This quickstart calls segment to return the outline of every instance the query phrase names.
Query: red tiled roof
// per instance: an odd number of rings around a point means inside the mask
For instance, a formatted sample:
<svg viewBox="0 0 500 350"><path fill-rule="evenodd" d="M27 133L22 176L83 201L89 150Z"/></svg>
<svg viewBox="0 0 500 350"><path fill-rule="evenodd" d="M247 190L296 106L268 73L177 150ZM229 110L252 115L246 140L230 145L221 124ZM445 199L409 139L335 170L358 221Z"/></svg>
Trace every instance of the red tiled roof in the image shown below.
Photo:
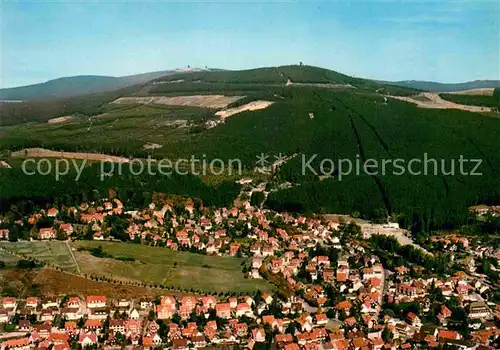
<svg viewBox="0 0 500 350"><path fill-rule="evenodd" d="M29 338L22 338L20 339L16 339L8 340L2 343L6 348L15 347L27 346L30 343Z"/></svg>
<svg viewBox="0 0 500 350"><path fill-rule="evenodd" d="M441 339L459 339L460 337L459 333L458 332L445 329L440 329L438 332L438 338Z"/></svg>
<svg viewBox="0 0 500 350"><path fill-rule="evenodd" d="M352 305L349 301L345 300L338 303L335 307L340 310L346 310L351 308L352 306Z"/></svg>
<svg viewBox="0 0 500 350"><path fill-rule="evenodd" d="M106 297L104 296L87 296L86 300L88 304L89 303L97 303L106 302Z"/></svg>

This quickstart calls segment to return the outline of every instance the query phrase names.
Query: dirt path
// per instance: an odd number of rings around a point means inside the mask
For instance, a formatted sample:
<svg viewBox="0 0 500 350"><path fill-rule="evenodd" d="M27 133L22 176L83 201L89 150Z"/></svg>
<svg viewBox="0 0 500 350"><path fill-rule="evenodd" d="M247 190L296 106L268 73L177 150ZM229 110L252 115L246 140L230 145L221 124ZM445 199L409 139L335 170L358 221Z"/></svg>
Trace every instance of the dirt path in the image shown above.
<svg viewBox="0 0 500 350"><path fill-rule="evenodd" d="M79 275L82 275L82 273L79 266L77 259L75 257L71 247L68 242L68 239L65 243L71 255L74 262Z"/></svg>
<svg viewBox="0 0 500 350"><path fill-rule="evenodd" d="M388 95L387 97L415 104L420 108L437 109L456 109L473 112L492 112L492 108L488 107L473 106L467 105L458 104L450 101L445 100L440 97L438 93L425 92L411 97L396 96Z"/></svg>

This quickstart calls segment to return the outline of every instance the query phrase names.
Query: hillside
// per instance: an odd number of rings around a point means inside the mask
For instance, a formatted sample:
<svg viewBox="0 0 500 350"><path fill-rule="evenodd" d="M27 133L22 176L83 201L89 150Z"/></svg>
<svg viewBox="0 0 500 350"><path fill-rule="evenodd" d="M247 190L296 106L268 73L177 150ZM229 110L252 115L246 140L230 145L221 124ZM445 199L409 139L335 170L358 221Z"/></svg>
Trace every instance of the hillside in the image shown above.
<svg viewBox="0 0 500 350"><path fill-rule="evenodd" d="M117 90L112 91L69 97L55 98L25 101L18 103L0 103L0 126L20 124L28 122L45 122L53 118L75 114L85 116L90 116L99 114L103 111L102 107L106 104L122 96L132 94L139 90L142 86L131 86Z"/></svg>
<svg viewBox="0 0 500 350"><path fill-rule="evenodd" d="M380 83L420 90L434 92L452 92L457 91L477 89L486 88L500 88L500 80L479 80L470 82L460 83L442 83L422 81L413 81L401 81L393 82L379 81Z"/></svg>
<svg viewBox="0 0 500 350"><path fill-rule="evenodd" d="M324 83L339 84L350 84L357 87L373 87L381 85L369 80L351 77L332 70L312 66L308 66L286 65L288 66L269 67L236 71L204 71L202 72L177 74L174 76L166 76L155 80L156 83L188 82L195 83L243 84L257 84L284 85L289 80L294 83L315 83L320 84Z"/></svg>
<svg viewBox="0 0 500 350"><path fill-rule="evenodd" d="M111 91L138 84L143 84L153 80L157 83L169 83L177 81L204 83L225 83L246 84L250 83L267 84L285 84L289 78L293 83L320 83L351 84L355 86L373 87L378 85L407 88L413 90L419 90L435 92L448 92L484 88L495 88L500 87L500 80L485 80L451 84L422 81L374 81L351 77L331 70L310 66L299 66L290 65L284 66L252 69L237 71L218 69L192 69L188 71L182 69L152 72L120 77L92 75L87 75L58 78L42 83L19 87L0 89L0 101L4 100L8 101L59 98Z"/></svg>
<svg viewBox="0 0 500 350"><path fill-rule="evenodd" d="M439 94L443 99L451 101L457 103L465 104L478 106L482 106L496 108L500 108L500 88L495 88L493 95L480 95L458 94Z"/></svg>
<svg viewBox="0 0 500 350"><path fill-rule="evenodd" d="M409 95L417 92L411 89L382 85L369 80L355 78L333 71L316 67L306 66L281 66L238 71L228 71L211 69L207 70L196 70L191 72L173 71L169 74L165 72L148 73L139 75L120 78L106 77L115 83L117 78L126 87L103 92L66 97L37 99L18 103L0 103L0 126L12 125L28 122L45 122L51 119L75 114L88 117L106 112L104 106L116 99L124 96L139 95L143 96L154 95L183 95L208 94L249 95L250 99L261 94L286 85L289 80L297 85L330 84L338 88L351 87L368 91L396 95ZM50 89L45 91L39 83L35 88L40 90L49 95ZM66 88L64 93L72 89ZM74 78L67 78L68 82ZM102 76L94 79L100 80ZM140 81L135 85L131 84Z"/></svg>
<svg viewBox="0 0 500 350"><path fill-rule="evenodd" d="M292 188L273 191L265 204L273 209L303 212L357 213L366 218L380 217L381 213L389 213L399 218L401 224L416 231L460 226L468 221L468 206L479 203L500 203L500 154L497 147L500 130L498 114L473 113L454 109L430 110L420 108L414 104L388 98L386 94L415 95L415 90L393 87L315 67L297 66L285 66L250 70L182 73L125 90L79 99L80 104L73 105L72 113L100 114L90 119L78 116L63 124L34 123L0 127L0 149L5 152L28 147L42 147L56 150L97 152L125 156L188 159L193 155L198 159L241 159L246 176L254 176L255 156L265 152L271 161L280 154L289 158L278 173L267 179L274 185L287 181L292 184ZM317 154L311 166L318 171L322 158L338 163L342 158L352 161L374 159L380 163L385 159L401 159L406 162L425 157L446 161L444 169L449 172L451 160L456 161L462 156L466 159L482 159L480 176L432 174L393 174L393 168L382 174L353 174L340 178L338 168L325 177L309 172L302 173L302 158L308 159ZM204 95L230 96L227 108L243 106L253 101L267 101L264 108L244 111L230 116L224 122L216 123L218 108L209 108L202 104ZM194 181L188 186L179 181L166 188L174 193L203 196L206 201L213 195L211 190L202 188ZM31 183L38 196L43 197L42 191L34 180L14 176L8 180ZM131 97L128 104L110 103L120 97ZM217 183L236 179L223 176L211 176ZM220 202L228 203L235 190L228 187L232 191L225 194ZM18 193L11 192L3 199L6 204ZM97 186L89 176L84 187ZM136 180L130 179L124 186L132 189ZM184 105L171 105L172 101L183 101ZM166 184L160 181L154 188L162 188ZM30 114L25 114L26 120L35 121ZM4 189L17 187L7 182ZM69 99L58 106L68 105L73 99ZM54 183L46 182L48 192ZM29 187L22 195L29 195ZM286 84L289 80L297 84ZM65 184L71 186L71 179Z"/></svg>
<svg viewBox="0 0 500 350"><path fill-rule="evenodd" d="M145 83L149 81L169 73L168 71L162 71L121 77L90 75L69 77L65 77L52 80L43 83L26 86L11 88L0 89L0 100L19 100L23 101L30 100L39 99L59 98L111 91L123 88L128 86Z"/></svg>

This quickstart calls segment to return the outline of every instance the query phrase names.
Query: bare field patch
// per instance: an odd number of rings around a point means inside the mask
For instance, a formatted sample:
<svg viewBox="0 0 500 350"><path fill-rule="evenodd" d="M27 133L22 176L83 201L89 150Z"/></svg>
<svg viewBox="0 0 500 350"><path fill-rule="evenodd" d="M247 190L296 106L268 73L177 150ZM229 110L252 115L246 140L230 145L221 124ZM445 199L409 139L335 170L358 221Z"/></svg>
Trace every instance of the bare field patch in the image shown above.
<svg viewBox="0 0 500 350"><path fill-rule="evenodd" d="M156 143L152 143L148 142L147 144L143 145L143 148L147 150L152 149L157 149L162 147L162 145Z"/></svg>
<svg viewBox="0 0 500 350"><path fill-rule="evenodd" d="M259 101L253 101L247 104L237 107L233 108L229 108L229 109L216 112L215 114L223 119L227 118L235 114L237 114L246 111L252 111L264 109L268 107L274 103L274 102L267 101L261 100L257 100Z"/></svg>
<svg viewBox="0 0 500 350"><path fill-rule="evenodd" d="M420 108L437 109L457 109L465 111L482 113L485 112L492 112L492 108L488 107L473 106L467 105L458 104L450 101L445 100L436 93L425 92L418 95L409 97L397 96L386 96L388 97L415 104Z"/></svg>
<svg viewBox="0 0 500 350"><path fill-rule="evenodd" d="M287 82L286 81L286 86L297 86L314 87L330 89L354 89L355 87L350 84L343 84L323 83L300 83L292 82L289 78Z"/></svg>
<svg viewBox="0 0 500 350"><path fill-rule="evenodd" d="M75 119L73 116L61 116L63 117L58 117L50 119L46 122L49 124L57 124L71 121Z"/></svg>
<svg viewBox="0 0 500 350"><path fill-rule="evenodd" d="M41 158L49 158L72 159L83 159L97 161L109 161L119 163L124 163L129 162L129 159L122 157L96 153L91 153L55 151L50 150L41 148L28 148L20 151L12 152L11 157Z"/></svg>
<svg viewBox="0 0 500 350"><path fill-rule="evenodd" d="M213 95L195 95L191 96L176 96L172 97L160 96L136 97L122 97L112 102L116 104L159 104L177 106L188 106L195 107L219 109L227 107L230 104L235 102L244 97L245 96L235 96Z"/></svg>

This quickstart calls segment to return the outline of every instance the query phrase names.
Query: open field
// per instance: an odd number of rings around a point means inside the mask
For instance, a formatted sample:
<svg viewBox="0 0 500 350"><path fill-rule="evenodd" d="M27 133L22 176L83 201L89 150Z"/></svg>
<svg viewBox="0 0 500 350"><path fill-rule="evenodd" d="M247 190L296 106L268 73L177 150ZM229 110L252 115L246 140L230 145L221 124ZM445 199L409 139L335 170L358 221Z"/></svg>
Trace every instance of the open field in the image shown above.
<svg viewBox="0 0 500 350"><path fill-rule="evenodd" d="M220 109L244 97L245 96L235 96L213 95L193 95L189 96L182 96L168 97L162 96L140 97L122 97L112 102L112 103L117 104L154 104L176 106L183 106L207 108Z"/></svg>
<svg viewBox="0 0 500 350"><path fill-rule="evenodd" d="M103 295L109 298L120 298L133 299L139 297L154 297L167 294L177 296L187 295L190 293L182 293L160 289L129 285L122 285L91 280L86 278L48 268L25 270L13 268L0 270L0 293L4 295L16 296L21 298L29 296L68 295L78 295L83 298L89 295Z"/></svg>
<svg viewBox="0 0 500 350"><path fill-rule="evenodd" d="M127 262L111 259L98 258L85 251L78 251L74 252L82 273L89 274L102 275L126 281L141 281L146 283L172 286L179 289L224 292L252 292L258 289L269 290L273 287L267 282L262 280L253 280L244 278L241 264L244 259L231 257L208 256L194 253L173 251L169 249L132 244L88 241L76 241L71 245L76 248L101 246L105 252L117 257L127 257L134 258L135 262Z"/></svg>
<svg viewBox="0 0 500 350"><path fill-rule="evenodd" d="M241 264L244 259L229 257L208 256L186 252L179 252L168 249L151 247L133 244L89 241L76 241L72 243L73 249L84 247L93 247L102 246L105 251L116 257L129 257L134 258L135 262L126 262L108 258L98 258L85 251L73 251L83 274L107 277L124 282L143 282L148 284L172 286L179 289L203 291L249 293L258 290L268 291L272 289L272 285L263 280L252 280L244 278ZM56 265L71 273L76 273L77 269L65 242L55 241L31 242L1 242L0 246L4 246L17 254L43 261L52 265ZM58 273L50 269L44 269L58 278L78 280L76 285L64 285L66 292L77 291L83 293L82 289L88 288L92 285L99 285L92 288L101 288L105 285L109 286L110 291L118 285L114 284L95 282L82 277ZM6 252L0 250L0 260L6 262L8 266L12 266L17 262L17 258ZM123 285L124 290L132 289L137 287ZM46 279L47 284L53 283Z"/></svg>
<svg viewBox="0 0 500 350"><path fill-rule="evenodd" d="M65 242L59 241L22 241L17 242L0 242L0 245L10 250L16 254L34 258L52 265L57 265L69 272L76 272L77 270L76 265Z"/></svg>
<svg viewBox="0 0 500 350"><path fill-rule="evenodd" d="M19 258L2 249L0 249L0 261L4 262L8 268L9 267L15 266Z"/></svg>

